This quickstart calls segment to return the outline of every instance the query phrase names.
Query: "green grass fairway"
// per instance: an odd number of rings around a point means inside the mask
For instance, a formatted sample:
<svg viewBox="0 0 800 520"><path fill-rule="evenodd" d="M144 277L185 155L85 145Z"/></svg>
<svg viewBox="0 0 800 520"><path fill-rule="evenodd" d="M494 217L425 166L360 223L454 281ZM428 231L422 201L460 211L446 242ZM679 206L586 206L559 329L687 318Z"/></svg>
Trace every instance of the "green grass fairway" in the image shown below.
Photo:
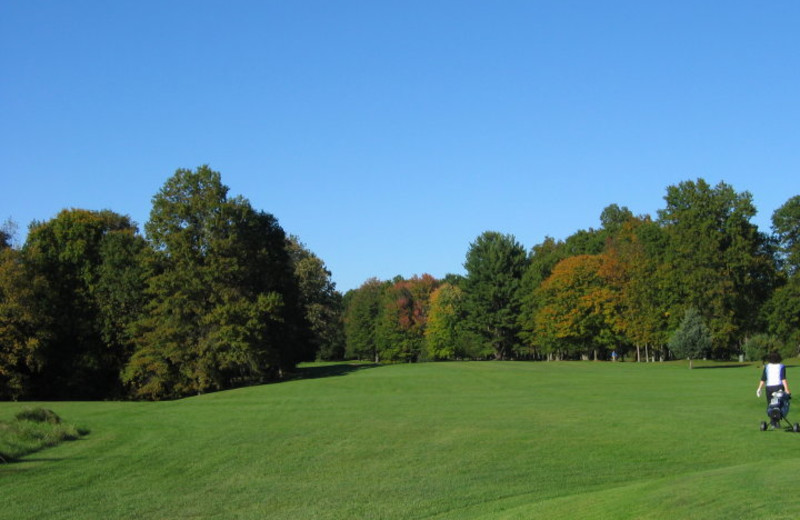
<svg viewBox="0 0 800 520"><path fill-rule="evenodd" d="M0 464L0 518L17 519L441 519L800 519L800 491L795 481L800 467L800 433L758 430L765 415L765 401L754 396L761 368L754 365L714 365L687 370L686 364L475 362L353 368L346 366L311 366L304 369L310 377L290 382L205 395L179 401L159 403L108 402L0 403L0 421L9 419L24 406L42 405L92 432L87 437L33 454L14 464ZM800 389L800 369L789 368L789 382ZM788 416L800 422L800 400Z"/></svg>

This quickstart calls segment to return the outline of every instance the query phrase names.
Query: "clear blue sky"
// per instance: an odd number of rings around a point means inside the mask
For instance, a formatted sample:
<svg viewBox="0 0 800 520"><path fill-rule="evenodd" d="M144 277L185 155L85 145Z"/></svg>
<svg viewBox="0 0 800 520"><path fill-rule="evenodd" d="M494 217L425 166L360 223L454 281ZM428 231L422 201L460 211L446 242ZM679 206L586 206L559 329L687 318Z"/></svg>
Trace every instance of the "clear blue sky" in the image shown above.
<svg viewBox="0 0 800 520"><path fill-rule="evenodd" d="M208 164L220 173L231 194L245 196L256 208L274 214L287 232L296 235L324 261L342 292L359 286L366 278L461 273L470 243L486 230L512 234L528 249L548 236L563 239L578 230L598 226L601 209L612 203L655 216L668 186L702 177L713 185L721 181L752 194L760 215L753 222L768 233L772 212L800 191L800 2L793 0L664 1L469 1L303 1L82 1L6 0L0 5L0 219L18 222L22 240L31 221L52 219L62 208L108 209L131 216L141 227L148 219L152 197L176 169Z"/></svg>

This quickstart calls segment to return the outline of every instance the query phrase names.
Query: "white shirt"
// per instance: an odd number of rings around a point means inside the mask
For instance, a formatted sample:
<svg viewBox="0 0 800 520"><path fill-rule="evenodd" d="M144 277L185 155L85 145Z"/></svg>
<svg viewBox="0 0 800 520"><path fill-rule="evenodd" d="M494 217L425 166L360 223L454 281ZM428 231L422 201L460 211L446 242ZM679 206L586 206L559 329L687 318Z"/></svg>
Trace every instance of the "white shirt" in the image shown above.
<svg viewBox="0 0 800 520"><path fill-rule="evenodd" d="M780 364L774 364L770 363L765 366L764 370L765 382L766 386L782 386L782 380L785 379L785 369L784 365Z"/></svg>

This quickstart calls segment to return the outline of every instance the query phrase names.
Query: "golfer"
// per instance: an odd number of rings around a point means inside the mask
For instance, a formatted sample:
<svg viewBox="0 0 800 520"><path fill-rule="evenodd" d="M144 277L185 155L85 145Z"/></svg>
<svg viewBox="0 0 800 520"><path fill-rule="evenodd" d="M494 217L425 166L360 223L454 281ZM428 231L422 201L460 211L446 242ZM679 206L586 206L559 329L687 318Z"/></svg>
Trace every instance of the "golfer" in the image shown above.
<svg viewBox="0 0 800 520"><path fill-rule="evenodd" d="M776 352L771 352L768 356L768 362L765 366L756 393L757 397L760 397L762 388L766 386L766 398L768 405L773 393L779 389L783 388L786 394L791 394L786 378L786 368L781 362L781 356Z"/></svg>

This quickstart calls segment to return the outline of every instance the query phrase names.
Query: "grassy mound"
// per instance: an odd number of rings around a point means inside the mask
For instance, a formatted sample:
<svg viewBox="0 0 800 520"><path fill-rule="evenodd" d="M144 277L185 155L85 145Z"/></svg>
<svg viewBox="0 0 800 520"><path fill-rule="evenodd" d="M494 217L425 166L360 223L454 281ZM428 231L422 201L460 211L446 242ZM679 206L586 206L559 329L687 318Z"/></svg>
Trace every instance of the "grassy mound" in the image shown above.
<svg viewBox="0 0 800 520"><path fill-rule="evenodd" d="M43 408L23 409L17 413L13 421L0 422L0 462L9 462L17 460L24 456L38 451L45 448L55 446L63 441L76 439L89 432L70 424L64 423L58 415L51 410Z"/></svg>

